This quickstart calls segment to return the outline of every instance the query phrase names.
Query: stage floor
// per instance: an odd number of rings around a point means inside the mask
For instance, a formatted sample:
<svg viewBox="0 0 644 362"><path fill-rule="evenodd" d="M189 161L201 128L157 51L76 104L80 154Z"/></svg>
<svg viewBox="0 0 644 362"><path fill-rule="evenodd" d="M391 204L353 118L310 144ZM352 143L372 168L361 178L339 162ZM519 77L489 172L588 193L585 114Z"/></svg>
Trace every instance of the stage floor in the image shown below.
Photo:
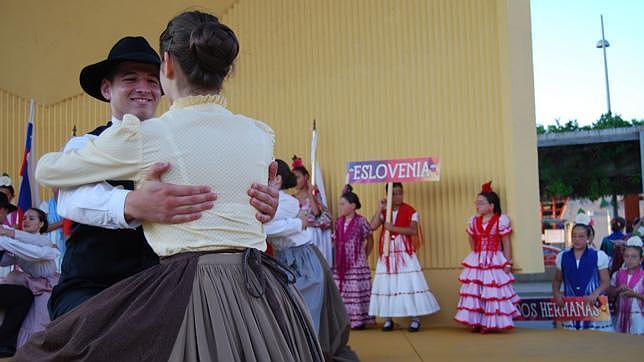
<svg viewBox="0 0 644 362"><path fill-rule="evenodd" d="M551 361L578 361L627 362L644 361L644 337L612 333L583 331L577 332L554 329L544 330L519 328L506 332L481 335L472 333L463 328L453 327L425 328L416 333L410 333L403 329L398 329L392 332L382 332L377 328L351 332L350 345L359 355L361 361L430 361L434 362L453 361Z"/></svg>
<svg viewBox="0 0 644 362"><path fill-rule="evenodd" d="M390 361L394 362L421 361L441 362L448 361L470 361L474 362L491 361L546 361L550 362L567 361L635 362L644 360L644 337L602 332L575 332L558 329L545 330L531 329L517 329L507 332L482 335L470 333L466 329L454 327L446 328L425 328L417 333L410 333L402 329L385 333L375 328L362 331L352 331L350 342L351 346L359 355L361 361L370 362ZM0 358L0 362L7 362L10 360Z"/></svg>

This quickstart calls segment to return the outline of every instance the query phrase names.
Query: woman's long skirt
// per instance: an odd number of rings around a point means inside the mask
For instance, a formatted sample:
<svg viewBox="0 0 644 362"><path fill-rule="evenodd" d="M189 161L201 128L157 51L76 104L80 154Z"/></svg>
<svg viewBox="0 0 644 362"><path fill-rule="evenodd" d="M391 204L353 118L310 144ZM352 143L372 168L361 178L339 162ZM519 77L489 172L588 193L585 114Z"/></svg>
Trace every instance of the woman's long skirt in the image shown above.
<svg viewBox="0 0 644 362"><path fill-rule="evenodd" d="M74 310L50 323L45 331L35 334L15 356L14 361L199 361L323 361L323 356L307 308L294 285L294 276L278 262L255 249L247 249L243 252L185 253L163 259L161 263L120 282L92 298Z"/></svg>

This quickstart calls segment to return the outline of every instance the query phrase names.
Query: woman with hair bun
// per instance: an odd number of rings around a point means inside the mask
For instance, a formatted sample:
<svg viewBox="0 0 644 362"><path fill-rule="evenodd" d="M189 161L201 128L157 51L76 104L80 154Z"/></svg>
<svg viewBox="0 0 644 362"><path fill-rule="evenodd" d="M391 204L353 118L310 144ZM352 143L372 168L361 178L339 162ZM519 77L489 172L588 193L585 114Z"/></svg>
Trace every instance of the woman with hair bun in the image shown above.
<svg viewBox="0 0 644 362"><path fill-rule="evenodd" d="M374 243L370 223L366 218L356 212L361 208L360 198L353 191L351 186L347 184L338 203L339 217L336 221L335 233L336 263L334 270L334 277L339 289L351 321L351 328L356 329L363 329L366 325L375 323L375 318L369 315L369 307L371 291L371 273L368 265L367 258L372 251Z"/></svg>
<svg viewBox="0 0 644 362"><path fill-rule="evenodd" d="M111 127L80 150L64 153L50 153L41 158L35 175L42 184L51 187L72 187L104 180L132 180L140 184L145 173L157 162L169 162L173 168L162 178L167 182L190 185L207 185L218 192L217 203L199 219L181 224L143 223L143 229L148 243L161 258L161 263L117 283L56 320L43 332L35 335L15 357L15 361L277 361L320 361L324 358L306 307L294 285L295 277L291 271L262 252L266 249L266 235L251 206L245 185L268 182L267 170L273 159L274 131L264 123L229 111L220 90L239 52L239 44L233 31L211 14L190 10L174 17L160 36L160 81L173 106L163 116L142 122L134 115L125 115L120 125Z"/></svg>
<svg viewBox="0 0 644 362"><path fill-rule="evenodd" d="M319 341L326 360L334 360L349 361L358 360L356 355L347 345L349 337L350 327L349 320L340 295L328 265L320 251L313 243L307 215L301 211L297 198L285 192L297 185L296 176L282 159L276 160L278 166L276 182L279 186L279 204L274 219L265 225L268 240L274 248L276 258L293 272L296 278L295 285L300 292L309 310L315 331L319 337Z"/></svg>
<svg viewBox="0 0 644 362"><path fill-rule="evenodd" d="M295 197L299 200L300 208L308 218L311 235L313 244L317 247L325 258L329 266L333 267L334 263L333 256L332 233L333 220L321 197L320 192L317 187L311 184L310 174L299 157L294 155L292 159L292 171L296 177L297 182Z"/></svg>

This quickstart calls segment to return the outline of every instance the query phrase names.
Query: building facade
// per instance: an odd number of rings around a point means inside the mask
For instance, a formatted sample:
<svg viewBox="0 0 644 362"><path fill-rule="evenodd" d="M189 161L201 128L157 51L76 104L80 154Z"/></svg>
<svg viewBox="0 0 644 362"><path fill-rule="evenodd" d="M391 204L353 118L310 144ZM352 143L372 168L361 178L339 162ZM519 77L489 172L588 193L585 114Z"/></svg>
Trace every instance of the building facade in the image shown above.
<svg viewBox="0 0 644 362"><path fill-rule="evenodd" d="M429 322L447 323L454 314L457 298L459 265L469 248L465 227L481 184L491 179L501 197L503 209L513 219L513 257L519 273L543 271L540 240L539 205L529 0L354 0L348 1L242 0L217 2L219 8L205 1L195 1L202 9L215 11L239 36L241 49L236 68L223 88L231 110L265 121L277 131L275 157L289 160L294 153L302 157L308 166L311 122L316 119L319 132L318 154L332 211L345 181L345 168L348 161L434 156L441 159L441 181L405 185L405 200L419 210L426 242L418 252L428 280L444 309ZM3 57L0 72L0 109L2 170L12 175L17 184L30 96L36 100L36 148L38 155L60 149L75 126L81 134L110 119L109 107L81 93L77 78L82 66L103 59L114 42L124 35L144 35L156 49L159 35L170 18L185 9L172 1L117 1L87 4L80 0L53 4L30 1L11 0L0 3L0 38L10 54ZM385 193L384 185L357 185L354 189L364 203L361 212L369 218ZM29 30L16 34L16 28L31 24ZM169 107L164 99L159 112Z"/></svg>

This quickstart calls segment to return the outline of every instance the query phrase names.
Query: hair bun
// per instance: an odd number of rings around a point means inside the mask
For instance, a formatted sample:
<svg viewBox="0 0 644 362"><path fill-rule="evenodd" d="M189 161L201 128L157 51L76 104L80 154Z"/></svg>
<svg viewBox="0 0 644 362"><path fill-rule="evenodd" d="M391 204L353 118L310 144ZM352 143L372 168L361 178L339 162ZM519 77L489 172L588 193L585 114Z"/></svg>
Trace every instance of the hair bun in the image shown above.
<svg viewBox="0 0 644 362"><path fill-rule="evenodd" d="M169 52L175 58L178 65L185 74L191 87L206 90L220 91L224 80L229 73L239 52L239 46L237 38L233 31L227 26L220 23L218 18L213 15L197 11L188 11L174 17L160 36L160 53Z"/></svg>
<svg viewBox="0 0 644 362"><path fill-rule="evenodd" d="M218 22L212 21L207 21L196 26L190 34L189 45L189 49L194 56L196 64L204 70L215 73L228 73L229 70L238 54L239 49L237 39L235 35L230 28Z"/></svg>
<svg viewBox="0 0 644 362"><path fill-rule="evenodd" d="M343 188L341 197L342 197L350 203L355 205L356 209L357 210L361 208L361 205L359 197L353 191L353 187L349 184L348 184Z"/></svg>

